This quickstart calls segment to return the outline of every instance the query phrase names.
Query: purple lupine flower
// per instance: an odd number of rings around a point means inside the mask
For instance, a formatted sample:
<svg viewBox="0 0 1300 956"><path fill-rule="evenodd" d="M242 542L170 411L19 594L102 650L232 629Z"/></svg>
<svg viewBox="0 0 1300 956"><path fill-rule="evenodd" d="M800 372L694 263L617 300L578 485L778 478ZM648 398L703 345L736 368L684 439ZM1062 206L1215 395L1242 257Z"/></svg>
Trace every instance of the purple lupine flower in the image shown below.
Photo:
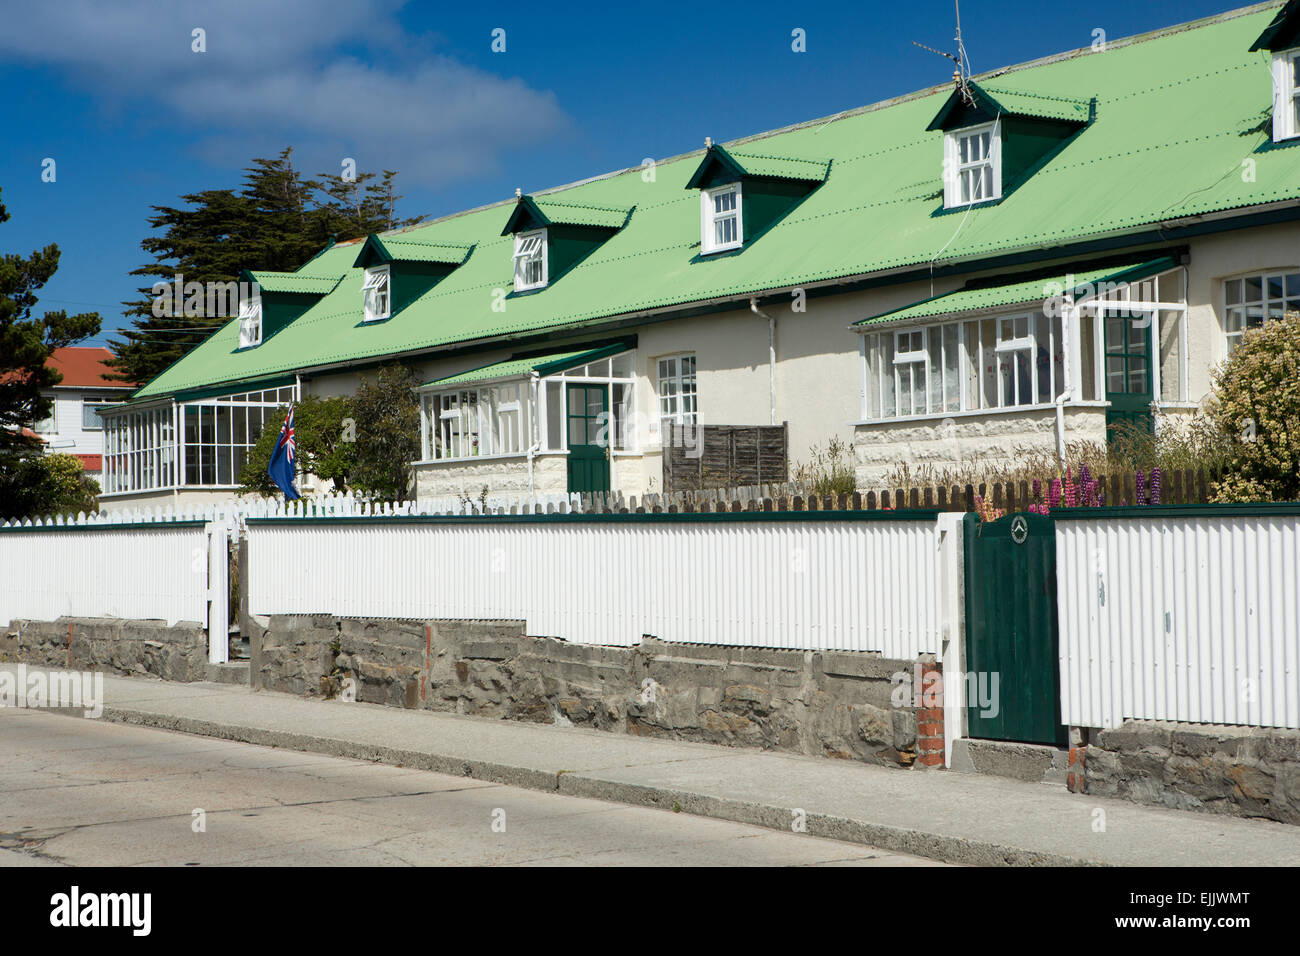
<svg viewBox="0 0 1300 956"><path fill-rule="evenodd" d="M1139 469L1135 476L1135 496L1137 505L1146 505L1147 503L1145 474Z"/></svg>
<svg viewBox="0 0 1300 956"><path fill-rule="evenodd" d="M1068 466L1063 486L1065 503L1067 507L1075 507L1078 503L1077 487L1072 476L1071 470Z"/></svg>
<svg viewBox="0 0 1300 956"><path fill-rule="evenodd" d="M1036 502L1041 502L1042 498L1042 485L1040 479L1035 478L1032 482L1032 494Z"/></svg>
<svg viewBox="0 0 1300 956"><path fill-rule="evenodd" d="M1098 486L1098 507L1105 507L1105 487L1099 481Z"/></svg>
<svg viewBox="0 0 1300 956"><path fill-rule="evenodd" d="M1162 475L1158 466L1153 468L1151 475L1150 488L1150 504L1158 506L1161 502L1161 497Z"/></svg>
<svg viewBox="0 0 1300 956"><path fill-rule="evenodd" d="M1092 476L1089 468L1086 464L1082 464L1080 469L1078 481L1080 485L1084 490L1086 500L1087 490L1092 480Z"/></svg>
<svg viewBox="0 0 1300 956"><path fill-rule="evenodd" d="M1060 478L1054 478L1051 482L1048 497L1048 501L1049 507L1054 508L1058 507L1061 501L1062 495L1062 488Z"/></svg>

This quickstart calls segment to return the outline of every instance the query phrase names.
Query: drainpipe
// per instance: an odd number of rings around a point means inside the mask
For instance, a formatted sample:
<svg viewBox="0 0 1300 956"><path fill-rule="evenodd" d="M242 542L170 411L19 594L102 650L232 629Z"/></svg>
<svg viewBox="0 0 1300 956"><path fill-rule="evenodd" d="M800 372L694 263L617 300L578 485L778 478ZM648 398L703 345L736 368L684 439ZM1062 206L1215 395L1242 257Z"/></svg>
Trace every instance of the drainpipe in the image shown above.
<svg viewBox="0 0 1300 956"><path fill-rule="evenodd" d="M750 310L757 316L767 319L769 335L769 400L770 424L776 425L776 403L775 370L776 355L775 342L775 318L758 308L758 301L756 297L750 297Z"/></svg>
<svg viewBox="0 0 1300 956"><path fill-rule="evenodd" d="M527 452L527 461L530 499L535 500L534 457L540 446L540 423L538 419L538 391L539 375L537 371L533 370L530 378L531 400L530 429L530 442Z"/></svg>
<svg viewBox="0 0 1300 956"><path fill-rule="evenodd" d="M1062 386L1065 390L1053 400L1055 405L1058 460L1061 467L1065 468L1066 454L1064 411L1064 403L1071 393L1070 383L1072 367L1070 345L1070 328L1076 314L1073 305L1072 296L1068 290L1062 297L1062 322L1063 378ZM1073 276L1070 276L1070 285L1073 286Z"/></svg>

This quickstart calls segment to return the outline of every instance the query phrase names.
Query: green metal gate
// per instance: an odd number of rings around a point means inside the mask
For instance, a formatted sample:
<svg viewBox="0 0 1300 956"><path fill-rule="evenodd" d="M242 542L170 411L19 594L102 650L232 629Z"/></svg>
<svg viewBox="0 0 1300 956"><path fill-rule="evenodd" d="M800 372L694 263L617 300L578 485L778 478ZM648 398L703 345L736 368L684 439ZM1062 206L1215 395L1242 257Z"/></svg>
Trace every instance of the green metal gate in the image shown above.
<svg viewBox="0 0 1300 956"><path fill-rule="evenodd" d="M1059 722L1060 702L1054 520L1034 513L1017 513L983 524L975 513L964 518L964 556L968 733L969 737L1065 746L1066 730Z"/></svg>

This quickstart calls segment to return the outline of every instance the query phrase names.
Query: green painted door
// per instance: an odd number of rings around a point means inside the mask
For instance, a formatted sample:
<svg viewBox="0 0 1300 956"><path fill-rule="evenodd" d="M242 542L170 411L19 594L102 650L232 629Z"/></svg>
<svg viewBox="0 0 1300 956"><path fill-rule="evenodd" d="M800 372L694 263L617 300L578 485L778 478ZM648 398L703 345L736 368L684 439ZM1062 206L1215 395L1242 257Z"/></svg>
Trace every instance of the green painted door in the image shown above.
<svg viewBox="0 0 1300 956"><path fill-rule="evenodd" d="M1107 316L1105 320L1105 357L1106 397L1109 404L1106 417L1108 440L1113 443L1117 436L1114 426L1121 422L1127 422L1148 434L1153 431L1153 418L1150 406L1153 398L1152 373L1151 314L1127 315Z"/></svg>
<svg viewBox="0 0 1300 956"><path fill-rule="evenodd" d="M608 408L609 394L607 385L567 384L568 472L568 492L601 492L610 490L610 463L607 437L609 424Z"/></svg>
<svg viewBox="0 0 1300 956"><path fill-rule="evenodd" d="M1032 513L1017 513L983 525L976 514L967 514L964 523L964 563L966 628L966 703L969 737L1065 746L1065 728L1059 724L1060 702L1054 520Z"/></svg>

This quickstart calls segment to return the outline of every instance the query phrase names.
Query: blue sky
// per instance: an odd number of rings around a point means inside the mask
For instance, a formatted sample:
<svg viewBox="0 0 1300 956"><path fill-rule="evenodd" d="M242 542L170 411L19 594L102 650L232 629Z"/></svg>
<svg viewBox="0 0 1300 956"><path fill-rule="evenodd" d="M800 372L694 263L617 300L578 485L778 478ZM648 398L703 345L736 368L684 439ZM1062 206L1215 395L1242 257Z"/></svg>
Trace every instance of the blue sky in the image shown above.
<svg viewBox="0 0 1300 956"><path fill-rule="evenodd" d="M441 215L583 178L700 147L706 135L723 141L831 114L943 82L952 74L948 62L909 41L951 50L954 25L952 1L787 3L697 4L454 4L364 0L249 0L156 3L47 0L4 11L0 45L0 115L6 139L0 157L0 195L12 218L0 228L0 252L24 254L53 241L62 249L62 264L37 308L100 311L107 334L122 323L119 302L134 297L150 205L176 204L179 194L237 185L249 160L291 146L303 172L339 171L343 157L354 157L361 170L397 169L404 215ZM963 34L975 73L1091 44L1098 28L1114 39L1222 12L1226 0L1095 0L1086 4L965 0L961 6ZM192 29L205 29L207 52L192 51ZM55 159L56 181L41 182L42 160ZM791 33L805 30L807 52L793 53ZM505 29L505 53L490 49L495 28Z"/></svg>

